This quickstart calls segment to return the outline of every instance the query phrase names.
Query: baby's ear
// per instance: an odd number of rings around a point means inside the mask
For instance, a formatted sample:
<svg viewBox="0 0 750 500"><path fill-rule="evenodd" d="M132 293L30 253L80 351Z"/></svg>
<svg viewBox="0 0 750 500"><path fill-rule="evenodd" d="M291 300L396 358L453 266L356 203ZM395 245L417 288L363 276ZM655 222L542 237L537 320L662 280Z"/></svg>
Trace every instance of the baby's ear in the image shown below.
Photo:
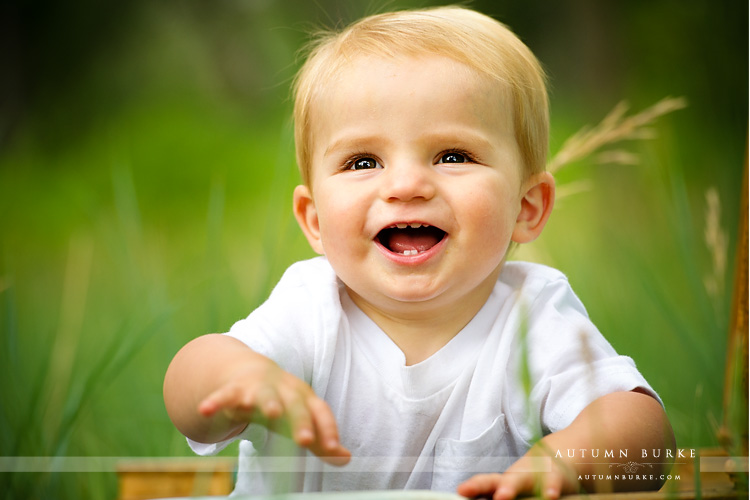
<svg viewBox="0 0 750 500"><path fill-rule="evenodd" d="M317 213L310 189L304 185L299 185L294 189L293 204L293 211L299 225L307 239L313 250L321 255L324 254L323 248L320 236L319 223Z"/></svg>
<svg viewBox="0 0 750 500"><path fill-rule="evenodd" d="M536 239L541 233L551 213L554 204L555 194L555 184L553 176L547 171L531 176L524 185L524 194L521 200L521 205L512 236L512 241L519 243L528 243Z"/></svg>

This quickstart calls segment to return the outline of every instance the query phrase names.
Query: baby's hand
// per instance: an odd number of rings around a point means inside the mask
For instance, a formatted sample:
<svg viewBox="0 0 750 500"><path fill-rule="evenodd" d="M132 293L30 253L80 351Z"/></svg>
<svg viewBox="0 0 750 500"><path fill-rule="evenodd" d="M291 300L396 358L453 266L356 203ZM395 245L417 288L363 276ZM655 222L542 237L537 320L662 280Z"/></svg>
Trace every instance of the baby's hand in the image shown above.
<svg viewBox="0 0 750 500"><path fill-rule="evenodd" d="M227 418L236 422L250 422L263 425L274 431L278 431L291 437L299 446L307 448L327 463L341 465L347 464L352 454L340 444L335 418L326 402L317 396L309 385L282 369L268 358L259 355L256 362L249 363L231 377L228 382L212 393L199 404L198 412L206 417L211 417L220 412Z"/></svg>
<svg viewBox="0 0 750 500"><path fill-rule="evenodd" d="M551 470L544 472L539 472L540 457L537 451L533 449L512 465L503 474L478 474L458 486L457 493L470 498L479 497L491 498L495 500L509 500L521 495L535 494L547 499L557 499L563 494L576 493L579 489L579 485L571 471L563 468L565 466L548 457L544 460L551 460L552 466Z"/></svg>

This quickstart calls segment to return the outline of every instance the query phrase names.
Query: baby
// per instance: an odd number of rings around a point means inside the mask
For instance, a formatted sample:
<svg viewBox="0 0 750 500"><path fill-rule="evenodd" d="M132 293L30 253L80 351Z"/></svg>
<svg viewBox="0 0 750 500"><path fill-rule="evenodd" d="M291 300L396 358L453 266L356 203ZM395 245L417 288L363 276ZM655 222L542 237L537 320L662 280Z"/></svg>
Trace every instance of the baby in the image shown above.
<svg viewBox="0 0 750 500"><path fill-rule="evenodd" d="M170 417L198 454L216 453L234 440L240 440L240 468L235 493L268 493L279 487L262 458L275 450L274 443L289 439L323 460L303 459L295 468L294 491L428 489L504 499L535 492L551 498L583 489L655 489L661 484L658 463L648 476L596 483L597 466L609 470L646 450L674 449L672 430L658 398L629 357L619 356L591 323L563 274L542 265L505 261L510 245L534 241L546 224L554 203L554 179L545 170L548 129L548 104L543 73L533 54L503 24L466 8L444 7L375 15L319 39L298 76L294 92L297 158L303 182L294 192L293 211L312 248L322 256L290 266L266 302L223 335L207 335L191 341L174 358L165 377L164 396Z"/></svg>

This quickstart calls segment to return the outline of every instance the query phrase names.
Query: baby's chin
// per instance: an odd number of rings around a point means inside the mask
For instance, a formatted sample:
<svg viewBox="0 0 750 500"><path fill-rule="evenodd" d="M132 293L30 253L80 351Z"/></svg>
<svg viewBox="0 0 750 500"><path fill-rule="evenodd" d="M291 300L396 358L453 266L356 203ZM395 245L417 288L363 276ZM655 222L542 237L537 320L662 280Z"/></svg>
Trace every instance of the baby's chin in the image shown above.
<svg viewBox="0 0 750 500"><path fill-rule="evenodd" d="M433 289L430 285L420 282L412 278L412 283L404 283L396 279L387 286L377 288L373 287L354 287L346 286L347 293L358 305L362 304L385 312L389 310L405 312L416 311L424 307L428 307L440 297L442 291Z"/></svg>

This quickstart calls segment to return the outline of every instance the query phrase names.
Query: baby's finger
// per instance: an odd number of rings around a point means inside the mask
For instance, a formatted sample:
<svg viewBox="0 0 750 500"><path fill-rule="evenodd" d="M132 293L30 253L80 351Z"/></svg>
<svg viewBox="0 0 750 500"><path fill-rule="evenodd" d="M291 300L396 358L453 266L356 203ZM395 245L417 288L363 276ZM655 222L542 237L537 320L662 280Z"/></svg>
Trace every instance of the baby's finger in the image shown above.
<svg viewBox="0 0 750 500"><path fill-rule="evenodd" d="M471 478L466 482L459 486L458 493L468 497L487 496L491 495L493 500L511 500L522 494L528 494L533 493L534 489L535 481L534 475L528 473L518 472L506 472L502 474L480 474Z"/></svg>
<svg viewBox="0 0 750 500"><path fill-rule="evenodd" d="M561 495L563 487L563 478L560 474L554 473L549 473L544 476L541 487L541 496L550 500L557 500Z"/></svg>
<svg viewBox="0 0 750 500"><path fill-rule="evenodd" d="M333 465L344 465L350 461L351 453L340 443L337 425L335 418L327 403L323 400L317 397L313 397L308 400L308 406L314 423L316 434L316 441L310 446L310 450L323 460Z"/></svg>
<svg viewBox="0 0 750 500"><path fill-rule="evenodd" d="M273 420L281 417L284 411L280 396L273 386L264 384L259 387L258 388L253 399L254 408L258 410L262 416L269 420Z"/></svg>
<svg viewBox="0 0 750 500"><path fill-rule="evenodd" d="M284 413L290 429L292 439L299 445L303 447L307 447L315 441L315 436L313 422L305 400L305 395L296 390L284 390L279 392Z"/></svg>
<svg viewBox="0 0 750 500"><path fill-rule="evenodd" d="M532 475L527 473L509 472L500 475L499 484L493 496L493 500L508 500L513 499L522 494L532 493L534 490L534 479Z"/></svg>
<svg viewBox="0 0 750 500"><path fill-rule="evenodd" d="M336 450L340 445L337 424L334 416L327 403L323 400L316 397L308 399L308 406L315 426L317 441L323 450Z"/></svg>
<svg viewBox="0 0 750 500"><path fill-rule="evenodd" d="M199 403L198 412L207 417L211 416L221 409L241 407L249 410L252 406L252 401L244 401L242 397L241 392L237 386L225 386L212 393Z"/></svg>
<svg viewBox="0 0 750 500"><path fill-rule="evenodd" d="M472 498L484 495L489 495L495 493L501 484L501 474L479 474L472 477L458 486L457 493L463 496Z"/></svg>

